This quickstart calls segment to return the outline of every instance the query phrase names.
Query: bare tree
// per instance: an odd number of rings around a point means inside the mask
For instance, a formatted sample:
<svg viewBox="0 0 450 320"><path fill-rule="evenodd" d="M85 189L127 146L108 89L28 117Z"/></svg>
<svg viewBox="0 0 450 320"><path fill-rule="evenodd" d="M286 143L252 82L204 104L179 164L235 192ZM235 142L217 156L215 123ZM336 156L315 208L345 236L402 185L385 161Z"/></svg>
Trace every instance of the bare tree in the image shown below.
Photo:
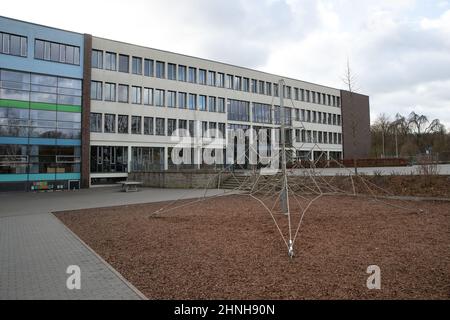
<svg viewBox="0 0 450 320"><path fill-rule="evenodd" d="M343 83L346 85L347 89L350 94L350 101L349 101L351 113L349 114L350 118L350 126L352 137L352 142L354 151L356 148L356 140L358 128L358 123L356 119L355 115L353 111L354 110L353 106L354 102L354 93L356 93L357 87L357 78L350 66L350 61L347 57L347 63L345 73L342 79ZM356 175L358 174L357 167L357 161L355 156L353 162L355 174Z"/></svg>

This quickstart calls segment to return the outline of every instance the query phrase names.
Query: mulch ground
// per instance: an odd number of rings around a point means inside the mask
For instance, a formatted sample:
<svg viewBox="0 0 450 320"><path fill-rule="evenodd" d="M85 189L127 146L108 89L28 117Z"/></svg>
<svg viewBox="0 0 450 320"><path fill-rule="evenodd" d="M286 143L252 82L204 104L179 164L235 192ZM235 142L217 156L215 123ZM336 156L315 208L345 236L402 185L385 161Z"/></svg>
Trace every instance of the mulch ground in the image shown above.
<svg viewBox="0 0 450 320"><path fill-rule="evenodd" d="M304 218L295 246L295 257L291 260L287 255L287 248L270 215L257 201L242 195L232 195L208 200L153 216L150 214L168 203L156 203L62 212L55 215L150 299L409 299L450 299L450 203L412 202L407 203L392 201L388 203L412 208L406 210L362 198L326 196L314 202ZM381 290L368 290L365 284L369 276L366 272L368 265L378 265L381 269ZM287 217L278 213L275 217L286 238L288 231ZM292 213L292 224L295 232L300 214ZM299 203L292 202L292 210L299 211ZM417 207L425 210L418 214Z"/></svg>

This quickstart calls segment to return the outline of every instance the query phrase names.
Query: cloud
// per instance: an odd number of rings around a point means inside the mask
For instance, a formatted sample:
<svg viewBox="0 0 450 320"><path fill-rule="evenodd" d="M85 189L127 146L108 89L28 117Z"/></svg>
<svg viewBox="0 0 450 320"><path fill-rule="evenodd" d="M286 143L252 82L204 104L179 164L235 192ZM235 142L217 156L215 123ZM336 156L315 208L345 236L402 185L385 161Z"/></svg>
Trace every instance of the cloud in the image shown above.
<svg viewBox="0 0 450 320"><path fill-rule="evenodd" d="M2 14L8 16L99 36L249 67L281 75L340 88L345 87L341 79L348 57L356 75L361 92L370 95L372 118L383 112L408 114L415 108L416 112L422 112L431 118L440 118L450 130L449 96L450 68L450 2L445 0L435 1L400 0L241 0L228 1L216 0L156 0L152 1L132 0L125 2L119 0L87 1L63 11L50 0L32 1L16 0L2 3Z"/></svg>

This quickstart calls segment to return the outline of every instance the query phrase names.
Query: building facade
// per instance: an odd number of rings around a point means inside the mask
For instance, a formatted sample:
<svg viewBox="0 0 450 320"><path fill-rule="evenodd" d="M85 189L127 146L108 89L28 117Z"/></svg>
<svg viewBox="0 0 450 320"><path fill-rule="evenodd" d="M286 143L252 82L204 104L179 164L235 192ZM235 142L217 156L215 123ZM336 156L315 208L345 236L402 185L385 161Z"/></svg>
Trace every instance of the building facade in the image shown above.
<svg viewBox="0 0 450 320"><path fill-rule="evenodd" d="M367 157L370 145L368 97L339 90L294 79L283 78L284 84L280 87L280 76L227 64L86 35L77 34L0 17L0 33L23 37L26 48L14 49L15 55L1 51L0 142L0 180L4 190L17 182L15 186L33 190L35 185L45 188L46 184L56 188L63 188L101 184L122 180L133 170L161 170L180 169L172 161L171 150L178 143L173 134L195 137L196 145L191 155L194 164L191 169L201 168L201 152L213 139L225 142L228 138L228 129L266 129L279 128L281 124L280 94L283 96L284 116L289 149L293 157L304 159ZM67 55L68 48L77 48L76 60Z"/></svg>
<svg viewBox="0 0 450 320"><path fill-rule="evenodd" d="M81 138L80 134L82 102L81 95L83 72L83 35L6 18L0 17L0 190L40 190L78 188L80 184Z"/></svg>

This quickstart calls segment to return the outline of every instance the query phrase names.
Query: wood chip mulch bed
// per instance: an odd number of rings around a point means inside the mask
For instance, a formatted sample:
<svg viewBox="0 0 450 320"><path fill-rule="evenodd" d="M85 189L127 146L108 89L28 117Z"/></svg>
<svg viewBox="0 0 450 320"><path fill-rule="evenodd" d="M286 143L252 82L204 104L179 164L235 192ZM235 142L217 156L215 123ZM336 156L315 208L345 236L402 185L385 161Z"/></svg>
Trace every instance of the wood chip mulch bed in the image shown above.
<svg viewBox="0 0 450 320"><path fill-rule="evenodd" d="M406 210L363 198L326 196L316 201L305 216L295 247L295 256L291 261L287 255L287 249L269 213L256 201L247 196L234 195L211 199L154 216L150 214L168 203L157 203L61 212L55 215L150 299L450 299L450 203L414 202L406 203L411 209ZM366 272L368 265L378 265L381 269L381 290L367 290L366 283L369 276ZM286 237L288 232L287 217L278 213L275 217ZM294 233L299 220L298 203L290 203L293 209L292 222ZM404 202L388 201L392 204L405 206ZM418 206L425 211L418 214Z"/></svg>

